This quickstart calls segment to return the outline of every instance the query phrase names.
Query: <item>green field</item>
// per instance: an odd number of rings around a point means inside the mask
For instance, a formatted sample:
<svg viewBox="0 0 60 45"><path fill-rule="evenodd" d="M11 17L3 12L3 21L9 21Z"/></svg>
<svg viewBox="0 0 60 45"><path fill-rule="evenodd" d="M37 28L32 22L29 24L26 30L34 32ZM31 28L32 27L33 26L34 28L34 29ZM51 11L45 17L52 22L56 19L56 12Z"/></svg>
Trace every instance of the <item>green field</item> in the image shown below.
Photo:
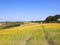
<svg viewBox="0 0 60 45"><path fill-rule="evenodd" d="M0 29L0 45L60 45L60 23L47 23L49 24L46 23L41 25L41 24L32 23L30 24L25 24L17 27L13 27L5 29Z"/></svg>

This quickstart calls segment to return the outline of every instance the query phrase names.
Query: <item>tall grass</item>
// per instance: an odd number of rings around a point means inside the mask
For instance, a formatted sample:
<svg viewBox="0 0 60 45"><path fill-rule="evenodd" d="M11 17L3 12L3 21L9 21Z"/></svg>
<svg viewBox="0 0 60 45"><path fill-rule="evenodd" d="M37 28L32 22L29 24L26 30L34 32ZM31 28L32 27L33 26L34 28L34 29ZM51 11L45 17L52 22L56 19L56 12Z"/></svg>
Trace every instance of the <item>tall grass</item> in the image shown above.
<svg viewBox="0 0 60 45"><path fill-rule="evenodd" d="M23 45L24 44L24 45L60 45L60 24L43 24L41 25L41 24L28 24L28 25L23 25L16 28L8 28L8 29L4 29L4 30L1 29L0 31L0 45ZM22 44L20 44L21 42ZM43 28L43 29L42 29ZM25 42L26 42L26 43ZM24 43L25 43L25 44Z"/></svg>
<svg viewBox="0 0 60 45"><path fill-rule="evenodd" d="M49 34L43 25L41 24L43 31L45 35L45 39L46 39L49 45L54 45L54 41L50 34Z"/></svg>

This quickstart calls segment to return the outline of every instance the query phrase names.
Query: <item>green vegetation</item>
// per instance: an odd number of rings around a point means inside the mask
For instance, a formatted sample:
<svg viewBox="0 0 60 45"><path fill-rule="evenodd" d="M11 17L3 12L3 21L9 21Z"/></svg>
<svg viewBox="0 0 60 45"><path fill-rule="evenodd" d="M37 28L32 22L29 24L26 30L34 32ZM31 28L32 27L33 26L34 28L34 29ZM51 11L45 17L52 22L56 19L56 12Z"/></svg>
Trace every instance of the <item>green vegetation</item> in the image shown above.
<svg viewBox="0 0 60 45"><path fill-rule="evenodd" d="M40 21L41 20L37 21L30 21L36 23L42 23L40 22L45 23L60 23L60 14L58 14L54 16L49 16L45 18L47 19Z"/></svg>
<svg viewBox="0 0 60 45"><path fill-rule="evenodd" d="M54 22L52 23L57 22L55 23L59 22L58 23L60 22L58 19L60 19L60 15L56 15L54 16L48 16L45 20L45 22L49 23L49 22L51 23Z"/></svg>
<svg viewBox="0 0 60 45"><path fill-rule="evenodd" d="M0 29L4 29L14 27L20 26L21 25L25 23L22 22L3 22L5 23L1 25L0 28Z"/></svg>

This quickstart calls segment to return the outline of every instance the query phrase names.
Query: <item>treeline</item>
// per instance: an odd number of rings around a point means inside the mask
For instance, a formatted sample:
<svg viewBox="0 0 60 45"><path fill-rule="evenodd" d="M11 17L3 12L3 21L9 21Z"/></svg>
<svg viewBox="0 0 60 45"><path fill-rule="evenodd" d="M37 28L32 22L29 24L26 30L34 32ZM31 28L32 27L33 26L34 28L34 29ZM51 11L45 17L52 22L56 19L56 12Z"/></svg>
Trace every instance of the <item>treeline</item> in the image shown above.
<svg viewBox="0 0 60 45"><path fill-rule="evenodd" d="M14 27L20 26L21 25L25 23L23 22L11 22L5 21L7 22L1 22L2 26L1 24L0 29L4 29Z"/></svg>
<svg viewBox="0 0 60 45"><path fill-rule="evenodd" d="M28 21L28 23L32 23L30 22L37 23L60 23L60 15L58 14L59 15L51 16L46 17L46 19L42 21L29 21L31 22ZM18 22L20 21L12 22L7 21L5 22L0 22L0 29L4 29L14 27L20 26L21 25L27 23L27 22Z"/></svg>
<svg viewBox="0 0 60 45"><path fill-rule="evenodd" d="M45 20L41 21L30 21L36 23L42 23L40 22L45 23L60 23L60 14L58 14L54 16L48 16Z"/></svg>

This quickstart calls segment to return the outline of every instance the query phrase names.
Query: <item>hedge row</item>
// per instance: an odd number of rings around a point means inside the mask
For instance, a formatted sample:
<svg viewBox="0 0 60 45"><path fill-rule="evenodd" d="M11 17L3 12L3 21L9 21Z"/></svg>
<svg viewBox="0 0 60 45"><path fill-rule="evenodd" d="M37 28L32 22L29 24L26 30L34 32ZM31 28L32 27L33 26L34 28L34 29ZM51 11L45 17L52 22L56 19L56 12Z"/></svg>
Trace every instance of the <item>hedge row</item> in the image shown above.
<svg viewBox="0 0 60 45"><path fill-rule="evenodd" d="M20 26L20 24L6 24L0 29L4 29L14 27Z"/></svg>

